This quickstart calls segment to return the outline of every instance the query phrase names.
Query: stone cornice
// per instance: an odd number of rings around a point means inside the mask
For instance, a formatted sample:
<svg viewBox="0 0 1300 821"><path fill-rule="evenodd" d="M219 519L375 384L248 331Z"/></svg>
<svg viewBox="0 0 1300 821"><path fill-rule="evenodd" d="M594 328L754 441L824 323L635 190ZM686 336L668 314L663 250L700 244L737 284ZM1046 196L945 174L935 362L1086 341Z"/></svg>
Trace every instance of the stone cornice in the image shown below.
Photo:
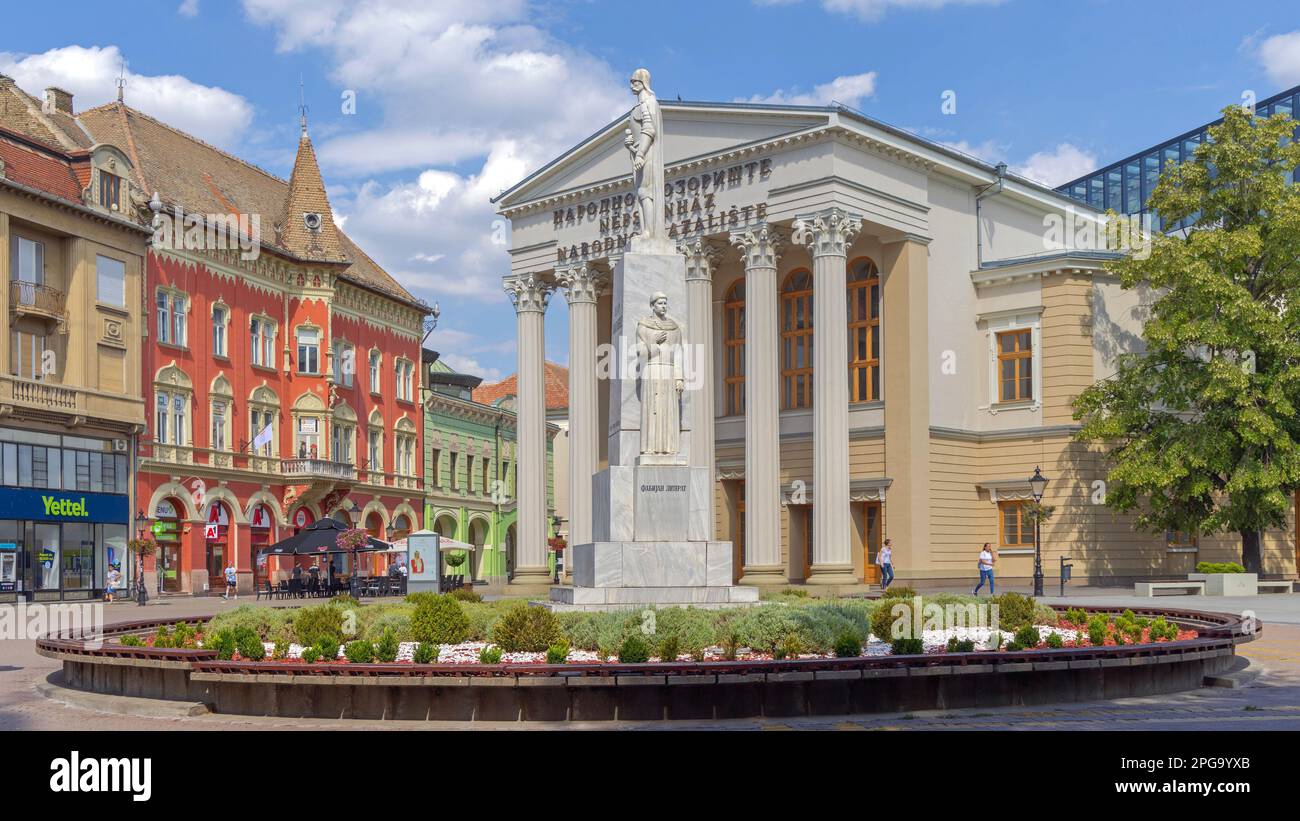
<svg viewBox="0 0 1300 821"><path fill-rule="evenodd" d="M537 274L532 272L505 277L503 286L518 313L530 312L545 313L554 285Z"/></svg>

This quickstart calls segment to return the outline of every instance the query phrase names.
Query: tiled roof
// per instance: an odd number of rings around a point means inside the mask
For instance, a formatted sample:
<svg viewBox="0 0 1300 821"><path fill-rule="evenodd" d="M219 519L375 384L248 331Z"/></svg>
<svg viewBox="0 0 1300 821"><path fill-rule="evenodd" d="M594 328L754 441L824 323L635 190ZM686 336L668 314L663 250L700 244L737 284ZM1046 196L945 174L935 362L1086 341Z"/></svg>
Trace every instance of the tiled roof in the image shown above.
<svg viewBox="0 0 1300 821"><path fill-rule="evenodd" d="M283 180L256 166L117 101L83 111L74 117L42 111L40 101L18 88L10 78L0 75L0 124L64 152L101 143L110 144L124 151L132 161L132 183L147 196L157 191L164 204L180 206L194 214L259 214L262 243L302 259L351 264L341 272L341 278L412 304L422 304L334 225L324 186L310 141L303 135L290 182ZM323 228L317 235L307 231L301 213L321 213Z"/></svg>
<svg viewBox="0 0 1300 821"><path fill-rule="evenodd" d="M568 368L546 360L544 384L547 410L563 410L568 408ZM473 400L482 404L491 405L504 398L517 396L517 374L513 374L502 381L482 386L474 390L472 396Z"/></svg>
<svg viewBox="0 0 1300 821"><path fill-rule="evenodd" d="M21 137L6 129L0 127L0 160L3 164L3 171L0 176L19 184L76 204L82 205L82 187L73 168L73 161L68 155L48 150L40 150L27 145Z"/></svg>

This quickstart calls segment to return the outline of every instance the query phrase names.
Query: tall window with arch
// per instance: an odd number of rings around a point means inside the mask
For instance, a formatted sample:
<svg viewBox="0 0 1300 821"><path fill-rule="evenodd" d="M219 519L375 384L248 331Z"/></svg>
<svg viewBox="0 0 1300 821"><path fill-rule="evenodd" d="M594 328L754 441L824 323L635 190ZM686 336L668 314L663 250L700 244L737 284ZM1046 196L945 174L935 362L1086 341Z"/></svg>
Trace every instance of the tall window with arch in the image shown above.
<svg viewBox="0 0 1300 821"><path fill-rule="evenodd" d="M811 408L813 400L813 281L811 273L804 268L789 273L782 286L780 323L781 365L781 406L785 410Z"/></svg>
<svg viewBox="0 0 1300 821"><path fill-rule="evenodd" d="M871 259L858 259L849 266L847 281L847 311L849 355L849 392L850 402L874 401L880 399L880 276L876 265Z"/></svg>
<svg viewBox="0 0 1300 821"><path fill-rule="evenodd" d="M724 400L725 416L743 415L745 411L745 283L743 278L734 282L725 294L723 310L724 346Z"/></svg>

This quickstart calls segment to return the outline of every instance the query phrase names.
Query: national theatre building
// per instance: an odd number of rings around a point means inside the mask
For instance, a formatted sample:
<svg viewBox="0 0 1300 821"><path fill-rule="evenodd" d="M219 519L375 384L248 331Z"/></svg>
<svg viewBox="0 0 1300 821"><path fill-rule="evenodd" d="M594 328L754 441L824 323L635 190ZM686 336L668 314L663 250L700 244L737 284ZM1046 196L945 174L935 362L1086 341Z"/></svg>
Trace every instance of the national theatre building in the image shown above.
<svg viewBox="0 0 1300 821"><path fill-rule="evenodd" d="M1026 515L1034 469L1049 479L1044 499L1056 512L1043 528L1043 571L1054 581L1062 555L1074 563L1075 580L1115 582L1190 572L1197 561L1239 561L1238 537L1134 532L1131 519L1107 508L1100 447L1075 441L1071 401L1087 386L1111 373L1115 356L1138 345L1143 293L1124 290L1103 268L1114 252L1056 240L1051 226L1095 223L1101 214L1063 194L845 108L662 101L667 236L685 258L685 305L671 305L688 347L681 424L694 467L707 467L714 480L711 515L717 539L734 543L733 580L744 585L809 584L845 590L877 581L876 552L889 537L897 578L932 584L975 580L979 546L991 541L997 549L999 580L1028 580L1033 570L1033 529ZM544 322L563 297L569 311L570 545L592 541L592 476L608 465L618 425L610 416L609 373L622 359L607 350L613 327L621 327L608 286L611 270L640 226L620 118L500 195L495 204L512 225L511 271L504 285L518 312L518 508L517 583L545 584L547 559ZM1295 577L1296 547L1293 518L1286 530L1266 534L1263 572Z"/></svg>

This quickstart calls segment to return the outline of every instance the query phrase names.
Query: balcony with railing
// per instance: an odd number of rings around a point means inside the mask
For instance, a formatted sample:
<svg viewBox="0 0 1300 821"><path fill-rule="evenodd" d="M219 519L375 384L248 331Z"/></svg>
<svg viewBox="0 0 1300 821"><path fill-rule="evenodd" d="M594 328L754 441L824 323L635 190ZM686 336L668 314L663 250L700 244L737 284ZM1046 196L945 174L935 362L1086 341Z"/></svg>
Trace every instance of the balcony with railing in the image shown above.
<svg viewBox="0 0 1300 821"><path fill-rule="evenodd" d="M316 478L353 481L357 480L357 470L354 464L321 459L305 458L295 458L281 460L282 472L286 477L298 477L312 479Z"/></svg>
<svg viewBox="0 0 1300 821"><path fill-rule="evenodd" d="M20 315L32 315L55 320L63 320L66 312L66 296L63 291L40 283L18 280L11 280L10 289L10 311Z"/></svg>
<svg viewBox="0 0 1300 821"><path fill-rule="evenodd" d="M84 410L84 402L79 402L79 391L49 381L30 379L13 375L5 375L0 378L0 399L7 399L34 407L70 411Z"/></svg>

